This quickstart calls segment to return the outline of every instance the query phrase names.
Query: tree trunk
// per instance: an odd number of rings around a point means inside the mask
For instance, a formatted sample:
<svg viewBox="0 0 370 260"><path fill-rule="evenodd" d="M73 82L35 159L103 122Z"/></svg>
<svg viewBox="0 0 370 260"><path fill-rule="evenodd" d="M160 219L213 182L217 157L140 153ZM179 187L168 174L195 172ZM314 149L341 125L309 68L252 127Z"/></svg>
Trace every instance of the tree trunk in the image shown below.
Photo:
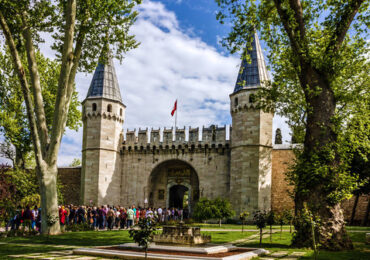
<svg viewBox="0 0 370 260"><path fill-rule="evenodd" d="M331 250L353 249L353 245L346 232L344 218L340 202L330 201L328 198L334 188L338 188L337 177L337 171L340 160L336 147L337 139L337 127L335 117L336 101L327 76L323 73L306 64L302 70L300 79L305 91L305 96L308 107L306 131L303 151L299 158L296 168L296 178L295 208L298 218L295 224L296 235L293 241L294 245L300 247L308 247L312 246L312 234L305 218L307 218L307 208L311 211L313 218L320 221L318 229L318 243L324 248Z"/></svg>
<svg viewBox="0 0 370 260"><path fill-rule="evenodd" d="M365 215L362 222L362 226L367 226L368 219L369 215L370 207L370 198L368 195L368 202Z"/></svg>
<svg viewBox="0 0 370 260"><path fill-rule="evenodd" d="M262 228L260 228L260 241L259 245L261 248L262 242Z"/></svg>
<svg viewBox="0 0 370 260"><path fill-rule="evenodd" d="M350 225L353 225L354 223L355 216L356 214L356 210L359 198L359 194L356 194L355 197L354 205L353 205L351 217L350 221Z"/></svg>
<svg viewBox="0 0 370 260"><path fill-rule="evenodd" d="M16 148L15 151L15 162L14 166L19 169L23 169L24 171L25 167L25 162L23 154L21 150Z"/></svg>
<svg viewBox="0 0 370 260"><path fill-rule="evenodd" d="M270 225L270 243L272 243L272 225Z"/></svg>
<svg viewBox="0 0 370 260"><path fill-rule="evenodd" d="M41 230L43 234L49 234L54 235L60 233L60 228L58 207L57 188L57 165L46 167L37 167L37 171L39 179L40 184L41 204ZM48 219L50 220L52 217L55 221L55 223L49 226L48 223Z"/></svg>
<svg viewBox="0 0 370 260"><path fill-rule="evenodd" d="M221 227L221 221L223 220L219 219L219 227Z"/></svg>

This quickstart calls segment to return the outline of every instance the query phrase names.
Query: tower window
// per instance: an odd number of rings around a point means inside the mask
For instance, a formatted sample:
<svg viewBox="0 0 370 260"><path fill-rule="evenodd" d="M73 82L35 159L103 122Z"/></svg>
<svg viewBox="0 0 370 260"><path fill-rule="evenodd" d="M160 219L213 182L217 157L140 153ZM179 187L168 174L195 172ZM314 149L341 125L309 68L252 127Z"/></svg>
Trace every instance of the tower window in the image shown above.
<svg viewBox="0 0 370 260"><path fill-rule="evenodd" d="M120 112L120 116L122 116L123 111L121 107Z"/></svg>
<svg viewBox="0 0 370 260"><path fill-rule="evenodd" d="M95 111L97 110L97 106L96 103L93 103L92 106L92 110Z"/></svg>
<svg viewBox="0 0 370 260"><path fill-rule="evenodd" d="M108 104L107 109L108 112L112 112L112 105L110 104Z"/></svg>
<svg viewBox="0 0 370 260"><path fill-rule="evenodd" d="M234 106L237 107L238 105L238 100L237 96L234 100Z"/></svg>

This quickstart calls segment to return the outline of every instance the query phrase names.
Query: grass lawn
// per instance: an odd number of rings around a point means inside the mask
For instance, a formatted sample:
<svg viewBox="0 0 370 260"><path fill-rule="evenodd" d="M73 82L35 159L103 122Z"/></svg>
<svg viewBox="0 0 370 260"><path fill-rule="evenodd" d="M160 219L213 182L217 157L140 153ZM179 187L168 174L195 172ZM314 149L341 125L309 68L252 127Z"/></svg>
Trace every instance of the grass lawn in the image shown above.
<svg viewBox="0 0 370 260"><path fill-rule="evenodd" d="M133 242L129 235L128 231L86 231L84 232L70 232L59 235L49 237L45 236L25 237L12 237L8 238L0 239L0 242L19 243L46 244L59 245L87 246L97 246L112 245L116 245L124 243Z"/></svg>
<svg viewBox="0 0 370 260"><path fill-rule="evenodd" d="M123 243L132 242L130 237L128 231L104 231L100 232L94 231L89 231L85 232L70 232L48 238L47 236L39 236L28 238L20 237L6 238L0 239L0 242L6 242L10 244L0 244L0 259L10 259L6 255L38 253L68 249L68 246L96 246L115 245ZM350 251L338 252L320 251L318 259L332 260L337 259L359 260L364 259L370 259L370 246L365 244L365 232L350 232L351 239L354 242L355 250ZM306 255L302 258L303 260L314 259L313 251L310 249L303 249L293 248L289 246L291 242L291 233L287 232L283 232L280 240L280 231L273 234L271 244L269 237L263 239L262 247L272 252L278 251L301 252L306 252ZM225 243L234 241L249 237L253 234L259 234L257 232L221 231L202 231L202 234L212 235L212 243ZM258 242L242 242L239 246L252 247L259 247ZM50 245L65 245L65 248L55 248ZM32 245L19 246L19 244L34 244ZM268 228L264 230L268 234Z"/></svg>
<svg viewBox="0 0 370 260"><path fill-rule="evenodd" d="M335 260L339 259L348 260L366 260L370 259L370 245L365 245L365 233L354 233L348 232L354 244L355 249L348 251L336 252L320 250L319 252L318 259L323 260ZM281 251L296 252L306 252L306 255L299 259L305 260L314 259L314 254L313 250L309 249L304 249L294 248L289 246L291 242L292 234L288 232L283 232L280 239L280 232L272 234L272 241L270 244L270 237L262 239L262 248L269 250L271 252ZM240 246L251 247L259 247L259 240L258 242L244 243L240 244Z"/></svg>
<svg viewBox="0 0 370 260"><path fill-rule="evenodd" d="M222 224L220 228L219 225L220 224L210 224L198 223L194 223L189 226L198 226L202 228L202 230L211 229L236 229L240 230L242 229L242 225L236 224ZM256 229L258 228L254 225L244 225L244 228L245 230L250 229ZM278 225L273 225L272 228L275 229L280 229L280 226ZM289 225L283 225L283 229L288 230L289 230Z"/></svg>

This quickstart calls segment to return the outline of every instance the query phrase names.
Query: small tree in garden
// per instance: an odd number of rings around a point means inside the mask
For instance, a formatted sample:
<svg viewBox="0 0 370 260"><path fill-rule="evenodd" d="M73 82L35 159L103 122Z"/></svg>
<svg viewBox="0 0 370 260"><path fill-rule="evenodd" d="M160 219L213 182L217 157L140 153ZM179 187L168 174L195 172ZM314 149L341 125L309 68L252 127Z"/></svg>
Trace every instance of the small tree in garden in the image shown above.
<svg viewBox="0 0 370 260"><path fill-rule="evenodd" d="M132 229L129 231L129 235L139 246L144 248L145 252L145 259L147 259L147 253L150 242L152 242L153 236L155 232L157 229L157 224L152 218L148 217L146 218L140 218L138 225L139 229Z"/></svg>
<svg viewBox="0 0 370 260"><path fill-rule="evenodd" d="M240 213L239 218L241 220L242 224L242 232L244 232L244 226L245 222L249 216L251 214L247 211L244 211Z"/></svg>
<svg viewBox="0 0 370 260"><path fill-rule="evenodd" d="M282 239L282 228L285 222L284 214L282 213L280 213L276 215L276 223L280 225L280 239Z"/></svg>
<svg viewBox="0 0 370 260"><path fill-rule="evenodd" d="M292 210L286 210L282 213L284 214L284 219L285 219L288 224L289 222L290 228L290 234L292 231L292 224L293 220L294 216L293 218L293 214Z"/></svg>
<svg viewBox="0 0 370 260"><path fill-rule="evenodd" d="M260 248L262 244L262 236L263 228L267 227L266 226L267 214L263 211L256 211L254 214L253 220L257 227L259 228L260 232Z"/></svg>
<svg viewBox="0 0 370 260"><path fill-rule="evenodd" d="M221 227L221 223L222 219L229 218L233 216L234 216L235 212L232 208L231 203L226 199L221 198L217 198L210 202L214 205L215 210L213 213L213 217L218 219L219 221L219 227Z"/></svg>
<svg viewBox="0 0 370 260"><path fill-rule="evenodd" d="M193 218L199 221L206 221L209 219L214 218L214 212L217 210L211 200L210 200L206 198L201 198L197 203L194 209Z"/></svg>
<svg viewBox="0 0 370 260"><path fill-rule="evenodd" d="M270 226L270 244L272 241L272 226L275 222L275 216L273 211L272 210L268 212L267 215L266 223Z"/></svg>

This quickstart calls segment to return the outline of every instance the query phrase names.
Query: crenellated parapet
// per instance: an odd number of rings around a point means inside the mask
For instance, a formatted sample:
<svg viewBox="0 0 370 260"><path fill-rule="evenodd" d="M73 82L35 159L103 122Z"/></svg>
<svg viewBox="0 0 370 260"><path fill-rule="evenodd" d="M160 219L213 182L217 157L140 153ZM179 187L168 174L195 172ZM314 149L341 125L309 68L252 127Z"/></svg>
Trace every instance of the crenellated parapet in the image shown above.
<svg viewBox="0 0 370 260"><path fill-rule="evenodd" d="M224 148L228 148L230 143L226 136L227 125L220 127L213 125L209 127L203 127L201 133L199 131L199 127L195 128L176 128L176 131L174 128L152 129L127 130L125 136L125 140L122 144L122 149L132 151L155 150L164 150L168 149L170 150L183 149Z"/></svg>
<svg viewBox="0 0 370 260"><path fill-rule="evenodd" d="M89 111L91 112L85 112L82 116L83 120L90 119L94 119L101 118L109 120L117 121L121 123L125 122L124 121L124 117L119 115L118 113L106 112L95 111L93 112Z"/></svg>

